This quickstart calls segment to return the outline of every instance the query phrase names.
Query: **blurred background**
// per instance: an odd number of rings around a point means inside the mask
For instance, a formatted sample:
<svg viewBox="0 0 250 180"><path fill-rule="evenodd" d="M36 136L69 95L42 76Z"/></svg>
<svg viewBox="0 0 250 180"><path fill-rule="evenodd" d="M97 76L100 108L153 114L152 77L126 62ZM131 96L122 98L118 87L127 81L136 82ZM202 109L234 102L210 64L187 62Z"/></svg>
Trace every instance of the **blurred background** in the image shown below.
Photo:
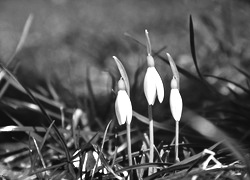
<svg viewBox="0 0 250 180"><path fill-rule="evenodd" d="M49 81L57 91L60 100L72 108L80 107L84 109L84 99L90 95L87 86L87 80L90 80L96 102L97 113L101 119L113 106L106 106L114 96L112 92L114 85L112 79L119 80L119 73L112 57L116 56L123 62L130 79L130 83L133 88L131 94L133 109L143 115L147 116L147 106L142 87L143 78L146 69L145 65L146 49L123 33L128 33L135 39L145 44L146 40L144 30L148 29L153 49L164 57L166 52L170 53L177 64L190 73L197 76L190 49L189 30L189 16L192 15L193 21L198 64L202 74L218 76L226 78L247 87L247 81L245 76L237 71L234 66L238 67L246 72L249 72L250 48L250 2L245 0L159 0L128 0L124 1L110 0L106 1L98 0L49 0L45 1L35 0L0 0L0 57L1 63L5 64L12 55L19 40L26 20L31 13L34 17L29 34L22 50L16 56L15 61L20 62L20 66L15 73L20 81L32 89L36 89ZM213 95L204 87L185 76L181 76L181 92L185 106L211 119L226 118L225 114L214 110L213 114L203 108L215 108L218 103L221 108L226 104L231 108L231 104ZM172 75L168 65L156 57L156 67L164 82L166 96L163 105L156 104L154 111L156 121L164 121L171 118L168 102L169 86ZM242 97L243 104L246 100L243 90L231 83L213 78L207 78L208 82L216 88L222 95L231 97L231 89ZM229 128L232 133L235 126L231 124ZM247 129L239 129L244 134ZM174 125L172 119L170 124Z"/></svg>

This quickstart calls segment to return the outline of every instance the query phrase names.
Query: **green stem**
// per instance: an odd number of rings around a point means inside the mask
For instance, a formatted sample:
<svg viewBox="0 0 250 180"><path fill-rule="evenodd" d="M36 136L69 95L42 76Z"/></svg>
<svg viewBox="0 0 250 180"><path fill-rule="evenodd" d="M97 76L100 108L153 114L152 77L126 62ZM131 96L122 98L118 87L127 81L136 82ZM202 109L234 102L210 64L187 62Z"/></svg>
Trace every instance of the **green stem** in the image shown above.
<svg viewBox="0 0 250 180"><path fill-rule="evenodd" d="M131 128L129 123L127 123L127 143L128 147L127 145L128 150L128 154L129 166L132 166L132 159L131 144Z"/></svg>
<svg viewBox="0 0 250 180"><path fill-rule="evenodd" d="M176 132L175 145L175 162L179 162L180 161L178 155L179 148L178 150L179 144L179 121L176 121L176 129L175 134Z"/></svg>
<svg viewBox="0 0 250 180"><path fill-rule="evenodd" d="M149 163L153 163L154 159L154 137L153 122L152 107L152 105L149 105L148 108L148 112L149 124L149 128L150 144L150 150ZM151 175L153 172L153 168L149 168L149 172L148 175Z"/></svg>

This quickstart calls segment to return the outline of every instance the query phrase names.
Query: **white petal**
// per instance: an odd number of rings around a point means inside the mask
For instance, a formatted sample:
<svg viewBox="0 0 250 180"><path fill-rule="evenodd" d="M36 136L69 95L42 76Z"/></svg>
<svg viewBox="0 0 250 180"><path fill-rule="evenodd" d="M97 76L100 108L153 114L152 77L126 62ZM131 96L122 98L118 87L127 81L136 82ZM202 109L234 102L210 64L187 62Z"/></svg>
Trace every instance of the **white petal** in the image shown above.
<svg viewBox="0 0 250 180"><path fill-rule="evenodd" d="M170 107L173 118L177 121L180 121L182 112L183 104L181 96L178 89L171 89L170 96Z"/></svg>
<svg viewBox="0 0 250 180"><path fill-rule="evenodd" d="M80 164L80 159L79 155L77 156L73 159L73 163L74 167L79 168ZM78 152L79 154L80 150L76 150L73 155L74 157Z"/></svg>
<svg viewBox="0 0 250 180"><path fill-rule="evenodd" d="M126 97L127 101L124 101L124 104L126 104L126 111L127 109L126 115L127 123L130 124L132 120L132 105L128 95L127 94L126 92L127 98Z"/></svg>
<svg viewBox="0 0 250 180"><path fill-rule="evenodd" d="M121 125L125 123L127 119L127 123L131 123L132 117L132 105L128 95L125 90L119 90L118 93L115 104L115 108L116 114L118 121L119 125Z"/></svg>
<svg viewBox="0 0 250 180"><path fill-rule="evenodd" d="M96 161L97 161L97 160L99 156L97 152L93 151L93 156ZM101 162L99 158L97 165L99 168L101 166Z"/></svg>
<svg viewBox="0 0 250 180"><path fill-rule="evenodd" d="M80 120L82 115L83 115L83 111L80 109L78 108L74 111L72 119L73 121L72 125L73 123L73 128L76 129L77 125L78 127L79 121Z"/></svg>
<svg viewBox="0 0 250 180"><path fill-rule="evenodd" d="M147 68L146 74L144 80L144 92L149 105L153 105L155 101L156 95L156 88L154 76L154 72L155 68L154 67L151 67Z"/></svg>
<svg viewBox="0 0 250 180"><path fill-rule="evenodd" d="M154 71L154 76L156 87L158 99L161 104L164 98L164 88L163 83L159 74L158 73L154 67L153 73Z"/></svg>

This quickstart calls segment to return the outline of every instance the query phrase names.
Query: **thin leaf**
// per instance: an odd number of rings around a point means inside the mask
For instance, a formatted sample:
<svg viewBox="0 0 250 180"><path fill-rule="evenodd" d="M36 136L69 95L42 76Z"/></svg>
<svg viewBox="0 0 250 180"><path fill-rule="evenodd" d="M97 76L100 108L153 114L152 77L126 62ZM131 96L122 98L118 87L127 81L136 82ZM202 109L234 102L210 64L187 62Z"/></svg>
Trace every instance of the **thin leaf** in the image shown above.
<svg viewBox="0 0 250 180"><path fill-rule="evenodd" d="M174 130L170 128L165 124L161 123L159 123L156 121L154 121L154 127L156 127L156 128L172 132L174 132ZM144 116L134 111L133 112L133 116L135 117L140 121L146 124L149 124L148 118L147 118Z"/></svg>
<svg viewBox="0 0 250 180"><path fill-rule="evenodd" d="M203 79L202 75L199 69L196 56L195 43L194 37L194 33L193 24L192 17L191 14L189 20L190 36L190 42L191 52L195 66L197 72L199 77L201 78L199 79Z"/></svg>
<svg viewBox="0 0 250 180"><path fill-rule="evenodd" d="M130 89L129 80L125 69L120 60L115 56L113 56L113 58L115 61L121 75L125 83L125 87L128 95L130 98Z"/></svg>
<svg viewBox="0 0 250 180"><path fill-rule="evenodd" d="M54 121L53 121L48 128L42 142L41 141L40 149L39 147L40 151L41 151L44 145L46 140L47 140L48 137L52 127L54 126L52 125L56 122Z"/></svg>
<svg viewBox="0 0 250 180"><path fill-rule="evenodd" d="M37 128L31 127L26 127L28 126L23 127L11 125L9 126L5 126L0 128L0 132L28 132L26 131L31 132L35 132L33 131L40 132L45 132L45 129L41 127L35 127Z"/></svg>
<svg viewBox="0 0 250 180"><path fill-rule="evenodd" d="M50 94L52 97L52 99L58 102L60 101L60 98L57 92L54 87L51 83L50 79L47 78L46 80L46 84L48 88L48 90Z"/></svg>
<svg viewBox="0 0 250 180"><path fill-rule="evenodd" d="M9 67L10 65L13 61L16 55L21 49L23 46L25 42L30 28L33 20L33 14L30 14L24 26L21 37L18 44L17 45L17 46L14 53L9 60L6 65L6 67Z"/></svg>
<svg viewBox="0 0 250 180"><path fill-rule="evenodd" d="M37 142L36 141L34 137L33 140L33 141L37 150L39 156L43 166L43 168L46 168L45 162L43 158L39 147L38 146Z"/></svg>
<svg viewBox="0 0 250 180"><path fill-rule="evenodd" d="M242 74L248 79L250 79L250 75L246 72L234 65L233 66L234 68Z"/></svg>
<svg viewBox="0 0 250 180"><path fill-rule="evenodd" d="M250 94L250 90L246 88L239 84L225 78L212 75L204 75L205 77L209 77L216 78L216 79L230 83L236 86L244 91L248 94Z"/></svg>

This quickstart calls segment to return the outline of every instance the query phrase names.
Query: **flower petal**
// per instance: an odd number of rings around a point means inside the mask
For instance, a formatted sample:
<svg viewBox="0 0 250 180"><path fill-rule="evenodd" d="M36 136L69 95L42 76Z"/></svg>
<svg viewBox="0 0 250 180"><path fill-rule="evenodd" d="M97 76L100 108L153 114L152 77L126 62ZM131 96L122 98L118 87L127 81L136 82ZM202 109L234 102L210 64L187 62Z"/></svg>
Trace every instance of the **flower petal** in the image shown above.
<svg viewBox="0 0 250 180"><path fill-rule="evenodd" d="M170 107L173 118L177 121L180 121L182 112L183 104L181 96L178 89L171 89L170 96Z"/></svg>
<svg viewBox="0 0 250 180"><path fill-rule="evenodd" d="M154 81L156 85L157 94L159 102L162 103L162 102L164 98L164 88L163 83L160 76L154 67Z"/></svg>
<svg viewBox="0 0 250 180"><path fill-rule="evenodd" d="M153 67L148 67L146 73L144 80L144 92L149 105L153 105L155 101L156 95L156 87L155 83L154 72L155 68Z"/></svg>
<svg viewBox="0 0 250 180"><path fill-rule="evenodd" d="M127 123L131 123L132 117L132 105L128 95L125 90L119 90L118 93L115 104L115 110L119 125L121 125L125 123L127 120Z"/></svg>

